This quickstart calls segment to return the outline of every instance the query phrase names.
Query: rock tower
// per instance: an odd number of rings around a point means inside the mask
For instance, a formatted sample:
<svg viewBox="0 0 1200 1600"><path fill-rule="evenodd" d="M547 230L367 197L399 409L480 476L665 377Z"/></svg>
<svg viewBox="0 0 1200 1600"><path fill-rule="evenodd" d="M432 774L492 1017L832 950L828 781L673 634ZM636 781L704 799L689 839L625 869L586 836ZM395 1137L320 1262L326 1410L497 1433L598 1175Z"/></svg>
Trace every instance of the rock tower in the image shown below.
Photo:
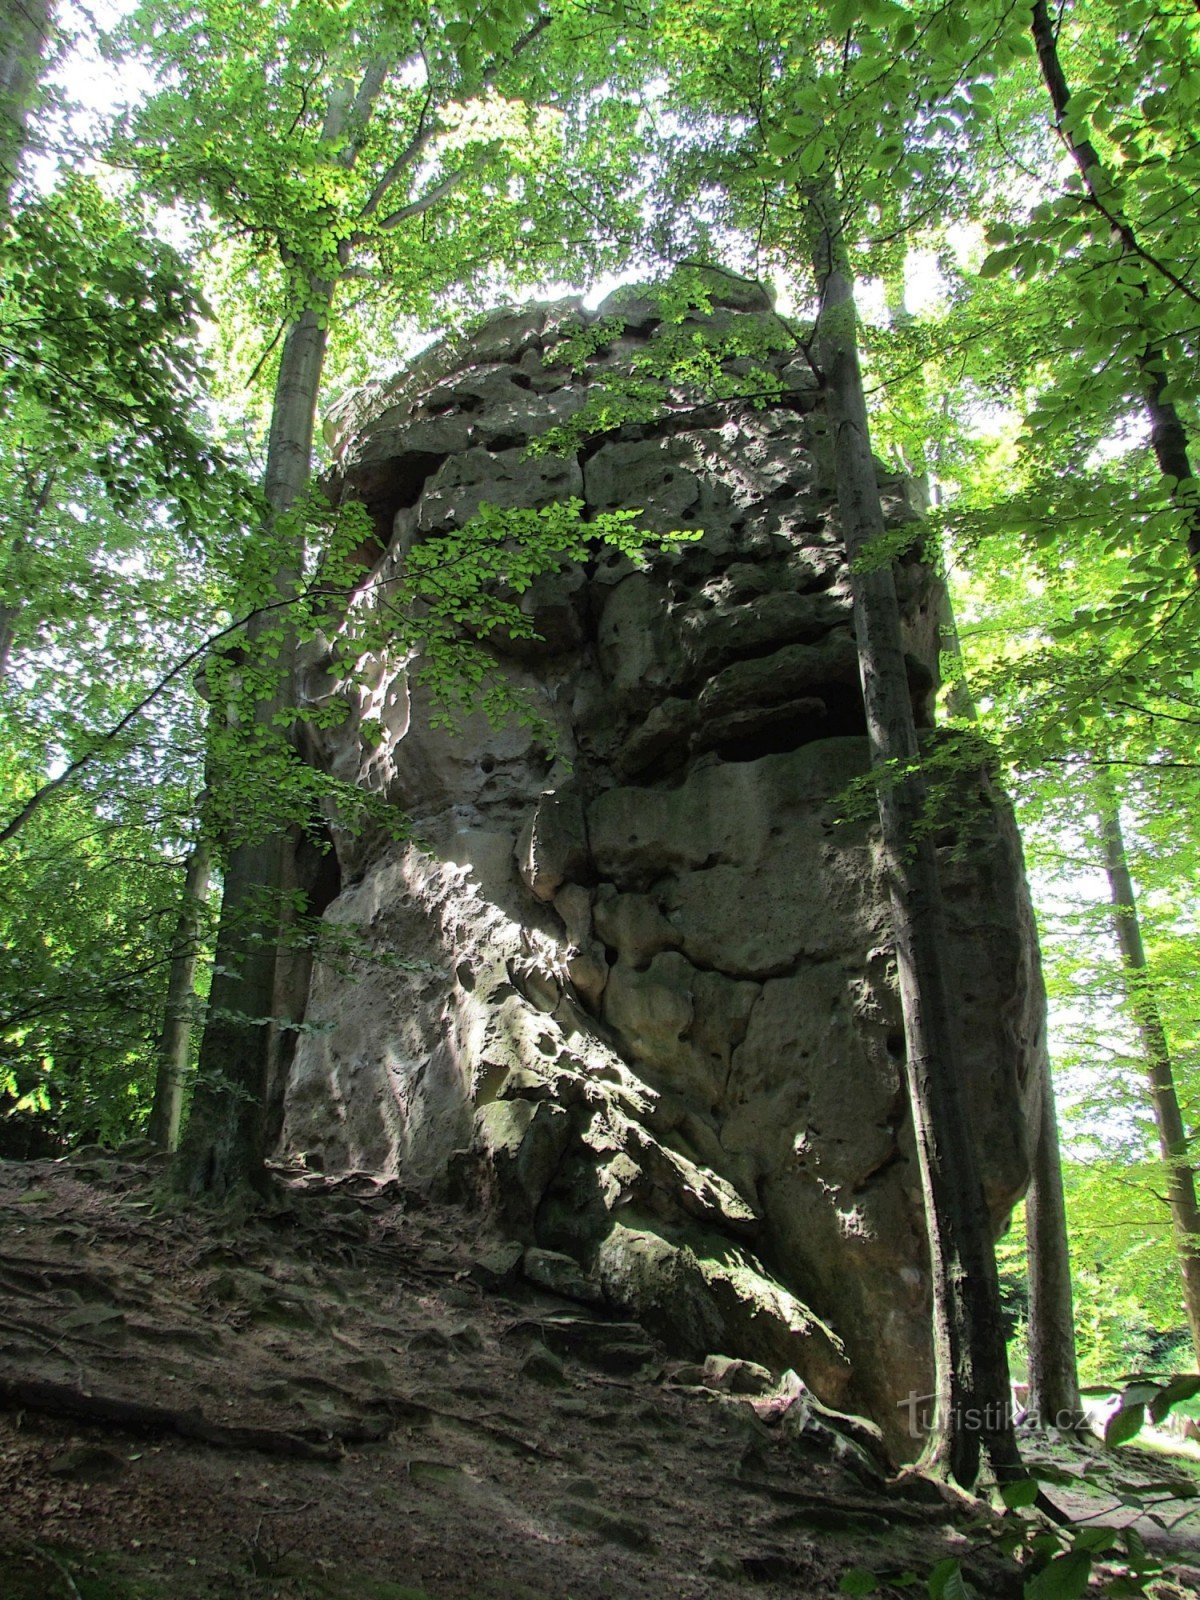
<svg viewBox="0 0 1200 1600"><path fill-rule="evenodd" d="M904 1397L930 1389L929 1288L918 1173L902 1073L904 1040L871 803L851 609L813 374L757 286L713 275L710 307L666 324L654 299L625 294L588 315L575 302L504 312L357 398L342 419L339 490L366 503L378 535L370 581L400 585L408 550L466 525L481 505L534 508L577 497L588 515L636 506L649 530L702 529L702 537L629 558L609 551L542 576L520 601L539 638L492 638L493 669L528 696L545 726L493 725L476 713L452 730L441 727L413 656L383 654L366 687L337 681L323 660L308 669L309 700L345 699L348 715L321 734L317 760L396 807L410 822L405 843L335 831L341 887L325 918L358 936L340 960L316 966L287 1092L284 1147L327 1169L372 1169L483 1208L525 1252L526 1270L635 1315L684 1357L720 1353L796 1370L827 1404L873 1417L897 1457L914 1453ZM983 772L959 773L941 847L969 1104L997 1228L1026 1185L1044 1060L1042 986L1020 851L1008 806ZM712 383L671 387L656 415L619 418L566 453L529 454L528 443L572 417L605 382L647 369L665 340L709 366ZM911 551L897 563L917 724L930 728L937 667L939 581ZM895 525L914 517L902 480L880 480Z"/></svg>

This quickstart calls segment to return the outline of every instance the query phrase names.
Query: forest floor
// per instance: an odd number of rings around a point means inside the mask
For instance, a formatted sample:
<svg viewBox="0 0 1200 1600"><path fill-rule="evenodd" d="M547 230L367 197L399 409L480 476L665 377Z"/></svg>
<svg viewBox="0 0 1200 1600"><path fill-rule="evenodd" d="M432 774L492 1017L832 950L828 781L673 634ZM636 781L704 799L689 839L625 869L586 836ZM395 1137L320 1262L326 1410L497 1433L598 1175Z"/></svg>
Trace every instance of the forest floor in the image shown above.
<svg viewBox="0 0 1200 1600"><path fill-rule="evenodd" d="M1026 1576L1001 1549L1016 1519L949 1501L930 1484L891 1487L815 1413L796 1384L739 1396L727 1390L747 1373L671 1363L639 1327L536 1287L516 1275L516 1253L459 1211L433 1207L374 1179L281 1178L274 1203L240 1215L165 1202L156 1159L91 1151L66 1160L0 1164L0 1595L5 1600L652 1600L823 1597L861 1591L874 1573L877 1594L926 1593L924 1579L939 1562L955 1557L981 1596L1020 1596ZM1200 1517L1187 1521L1200 1476L1125 1447L1114 1456L1057 1446L1058 1476L1078 1479L1051 1491L1085 1527L1133 1518L1166 1567L1149 1591L1161 1597L1193 1597L1200 1582Z"/></svg>

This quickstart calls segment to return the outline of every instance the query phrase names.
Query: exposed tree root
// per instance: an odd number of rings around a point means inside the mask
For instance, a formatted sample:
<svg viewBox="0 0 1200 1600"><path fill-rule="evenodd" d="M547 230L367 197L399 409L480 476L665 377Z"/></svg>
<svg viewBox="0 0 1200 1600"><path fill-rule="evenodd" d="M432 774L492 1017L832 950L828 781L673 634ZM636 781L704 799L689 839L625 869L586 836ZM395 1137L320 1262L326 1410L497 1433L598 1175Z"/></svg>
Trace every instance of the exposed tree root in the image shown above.
<svg viewBox="0 0 1200 1600"><path fill-rule="evenodd" d="M88 1391L70 1384L0 1373L0 1403L11 1409L26 1409L83 1421L120 1427L139 1433L170 1433L221 1448L252 1450L264 1454L311 1460L339 1460L347 1445L384 1439L394 1423L391 1417L337 1432L302 1427L287 1431L245 1424L232 1425L215 1422L196 1409L180 1409Z"/></svg>

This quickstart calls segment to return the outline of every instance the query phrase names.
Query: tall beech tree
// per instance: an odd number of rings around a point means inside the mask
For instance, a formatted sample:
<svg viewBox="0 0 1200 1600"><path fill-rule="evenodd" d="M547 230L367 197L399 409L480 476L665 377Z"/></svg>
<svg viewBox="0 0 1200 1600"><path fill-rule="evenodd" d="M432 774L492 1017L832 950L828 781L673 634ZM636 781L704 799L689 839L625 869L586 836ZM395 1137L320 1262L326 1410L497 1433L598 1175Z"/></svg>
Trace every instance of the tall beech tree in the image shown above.
<svg viewBox="0 0 1200 1600"><path fill-rule="evenodd" d="M278 1095L277 949L287 865L288 817L248 834L222 800L224 756L249 764L260 784L287 786L294 771L295 659L304 624L299 606L310 561L304 512L323 368L339 287L383 282L395 315L426 316L444 291L490 271L548 274L596 235L596 220L611 193L588 119L609 123L611 169L624 176L629 110L603 84L612 64L574 4L541 10L530 4L443 7L364 0L333 8L319 0L249 9L226 0L191 5L146 6L131 23L130 36L174 84L140 110L123 150L159 192L206 205L216 223L252 247L273 287L281 334L264 469L266 524L246 554L240 603L248 618L234 670L220 676L222 697L236 688L238 704L218 707L213 803L224 824L224 889L213 992L180 1172L185 1188L220 1193L260 1173L271 1106ZM549 105L590 80L596 91L559 111Z"/></svg>
<svg viewBox="0 0 1200 1600"><path fill-rule="evenodd" d="M1075 1300L1071 1272L1067 1213L1056 1100L1048 1061L1041 1083L1040 1127L1033 1153L1031 1180L1025 1208L1028 1294L1028 1414L1038 1425L1073 1431L1083 1422L1075 1332Z"/></svg>
<svg viewBox="0 0 1200 1600"><path fill-rule="evenodd" d="M1151 651L1144 683L1128 666L1140 642L1115 625L1099 633L1076 625L1075 615L1109 594L1125 568L1124 554L1078 527L1070 590L1062 587L1056 550L1023 551L1018 536L996 533L971 545L973 579L966 597L964 649L984 706L984 726L1015 761L1018 809L1044 907L1043 939L1053 994L1062 1008L1058 1037L1077 1110L1067 1112L1067 1134L1090 1169L1072 1181L1089 1202L1074 1231L1076 1260L1085 1268L1079 1317L1084 1328L1100 1325L1095 1292L1113 1293L1122 1249L1144 1253L1158 1228L1154 1213L1161 1206L1185 1269L1194 1272L1193 1146L1187 1137L1187 1103L1196 1090L1192 1064L1197 1019L1193 1005L1195 865L1189 829L1179 826L1195 806L1194 717L1189 714L1185 675L1173 681ZM1167 1253L1156 1244L1155 1316L1164 1332L1184 1321L1161 1288L1169 1282ZM1133 870L1145 871L1153 894L1152 934L1142 934ZM1137 828L1139 868L1130 868L1121 811ZM1107 1174L1113 1191L1102 1219L1092 1203ZM1106 1282L1089 1269L1099 1248L1106 1266ZM1132 1352L1112 1359L1127 1369L1140 1358ZM1087 1350L1090 1378L1098 1376L1094 1349ZM1037 1260L1031 1243L1031 1293ZM1036 1331L1031 1307L1031 1365Z"/></svg>
<svg viewBox="0 0 1200 1600"><path fill-rule="evenodd" d="M192 1027L197 1004L195 986L211 876L212 854L210 841L202 833L188 852L179 909L170 948L169 971L162 1026L155 1046L156 1066L154 1086L146 1136L162 1149L173 1153L179 1144L187 1077L191 1062Z"/></svg>
<svg viewBox="0 0 1200 1600"><path fill-rule="evenodd" d="M855 337L856 314L848 248L838 202L827 185L810 194L813 266L818 292L816 355L834 468L842 534L851 566L856 636L890 894L905 1033L905 1074L920 1166L930 1253L935 1377L935 1409L923 1462L970 1486L978 1475L981 1451L1002 1480L1021 1468L1007 1402L1008 1373L993 1236L962 1092L958 1041L952 1013L952 978L945 965L946 929L935 844L926 825L930 803L914 721L893 568L874 551L886 534Z"/></svg>
<svg viewBox="0 0 1200 1600"><path fill-rule="evenodd" d="M1166 1197L1174 1232L1188 1325L1196 1361L1200 1367L1200 1210L1197 1206L1195 1160L1180 1105L1171 1050L1146 955L1133 880L1127 857L1116 789L1102 768L1095 778L1104 862L1113 911L1113 921L1125 976L1128 1001L1143 1053L1152 1109L1166 1180Z"/></svg>
<svg viewBox="0 0 1200 1600"><path fill-rule="evenodd" d="M1023 1473L1012 1427L1007 1366L992 1229L960 1088L952 977L947 971L937 857L927 825L928 801L901 638L900 615L880 499L857 346L854 252L868 263L872 215L885 207L902 230L919 204L906 186L915 176L951 197L955 156L946 142L908 140L901 119L929 126L943 102L957 95L968 121L983 98L963 95L960 23L939 8L900 15L897 7L876 7L860 22L858 8L729 12L683 4L678 14L676 89L708 151L714 114L737 118L706 181L723 185L731 221L755 228L761 250L777 254L814 296L815 332L804 348L819 380L843 537L852 569L855 626L884 851L888 869L906 1039L906 1081L920 1164L930 1251L935 1393L923 1464L971 1486L984 1459L1001 1481ZM920 36L922 49L903 56L898 27L910 46Z"/></svg>
<svg viewBox="0 0 1200 1600"><path fill-rule="evenodd" d="M1127 1002L1142 1051L1194 1339L1195 1223L1192 1166L1168 1042L1144 962L1120 830L1120 798L1112 776L1148 762L1147 782L1180 787L1188 757L1180 742L1193 698L1194 603L1200 504L1193 464L1197 350L1194 216L1200 175L1193 132L1200 16L1192 4L1066 5L1052 14L1040 0L1027 13L1047 119L1075 169L1066 184L1047 175L1041 197L1013 222L993 223L984 283L959 313L972 329L971 373L999 399L1026 398L1024 457L1000 496L993 485L968 514L950 512L969 537L960 548L985 579L989 530L1020 532L1039 572L1029 578L1060 592L1066 570L1072 578L1036 648L1008 652L1003 686L995 676L985 690L999 714L988 719L1029 784L1051 791L1065 781L1046 760L1078 768L1096 747L1106 751L1099 839L1127 981ZM987 327L995 304L999 356L989 370ZM1012 144L998 155L1012 167Z"/></svg>

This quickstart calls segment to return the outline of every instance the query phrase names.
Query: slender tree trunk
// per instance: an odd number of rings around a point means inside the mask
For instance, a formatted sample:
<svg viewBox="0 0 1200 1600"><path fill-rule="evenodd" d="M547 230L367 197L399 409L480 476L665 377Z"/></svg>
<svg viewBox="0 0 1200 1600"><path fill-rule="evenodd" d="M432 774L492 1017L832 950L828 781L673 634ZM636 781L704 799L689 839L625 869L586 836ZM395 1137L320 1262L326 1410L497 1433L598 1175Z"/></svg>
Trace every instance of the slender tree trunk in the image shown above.
<svg viewBox="0 0 1200 1600"><path fill-rule="evenodd" d="M34 490L32 473L27 471L23 474L29 509L22 516L20 526L12 538L6 551L4 564L7 569L27 546L48 506L57 478L57 469L48 469L43 475L40 483ZM26 608L26 602L19 596L19 592L0 604L0 686L8 676L11 655L16 641L18 627ZM6 576L3 587L12 591L11 579Z"/></svg>
<svg viewBox="0 0 1200 1600"><path fill-rule="evenodd" d="M809 198L813 229L813 261L820 293L817 348L843 535L852 576L856 631L872 765L877 776L879 813L890 886L906 1044L906 1076L922 1181L931 1265L935 1378L934 1416L922 1464L969 1487L977 1480L982 1454L1000 1479L1022 1473L1011 1417L1009 1381L992 1231L963 1097L944 955L947 941L935 846L925 827L926 799L901 637L900 614L891 564L858 565L884 528L857 349L856 316L851 275L836 203L828 188Z"/></svg>
<svg viewBox="0 0 1200 1600"><path fill-rule="evenodd" d="M8 221L11 193L26 138L27 120L51 26L51 0L0 0L0 227Z"/></svg>
<svg viewBox="0 0 1200 1600"><path fill-rule="evenodd" d="M180 1151L177 1180L185 1192L223 1196L243 1182L260 1183L266 1154L265 1131L271 1119L268 1106L279 934L290 834L282 826L266 837L235 843L227 853L214 976L191 1116ZM269 436L265 487L270 513L276 524L305 491L309 479L318 395L327 339L325 314L310 306L290 328L282 351ZM294 703L295 626L285 611L254 619L247 628L246 643L252 669L268 679L258 689L253 712L253 738L245 747L280 750L291 743L279 720ZM294 598L302 580L304 552L301 535L296 535L290 548L279 551L270 581L281 599ZM314 285L314 300L332 301L332 284Z"/></svg>
<svg viewBox="0 0 1200 1600"><path fill-rule="evenodd" d="M1101 774L1099 786L1102 836L1116 931L1126 975L1129 1000L1147 1064L1154 1114L1168 1182L1168 1196L1183 1281L1185 1304L1194 1351L1200 1365L1200 1215L1197 1210L1194 1170L1175 1088L1172 1061L1166 1034L1148 975L1132 881L1127 865L1116 794ZM1184 517L1187 547L1194 571L1200 577L1200 509L1186 428L1173 402L1167 397L1168 371L1165 349L1149 337L1138 358L1138 374L1155 457L1172 499ZM1128 220L1108 201L1112 182L1092 141L1073 134L1065 118L1072 97L1057 51L1056 37L1045 0L1036 0L1032 8L1032 31L1058 129L1081 175L1088 197L1107 222L1122 257L1137 266L1139 292L1148 301L1151 293L1138 240Z"/></svg>
<svg viewBox="0 0 1200 1600"><path fill-rule="evenodd" d="M293 884L294 831L284 822L268 837L236 844L227 853L214 979L191 1116L177 1167L179 1185L188 1193L208 1192L220 1197L241 1183L261 1184L272 1132L278 1125L284 1061L280 1025L297 1008L282 939L286 902ZM264 486L274 533L308 486L319 391L337 275L327 280L309 279L308 307L290 328L284 343L274 396ZM258 693L254 716L255 734L295 753L293 742L280 726L295 703L296 627L285 610L272 618L255 617L245 631L251 658L257 646L273 663L270 686ZM352 168L394 58L386 52L367 64L356 91L348 79L339 79L331 89L321 134L344 167ZM287 601L297 595L303 581L304 537L297 533L276 558L271 582L276 596ZM276 1009L280 995L287 997L287 1014L281 1018ZM349 244L339 248L340 266L347 265Z"/></svg>
<svg viewBox="0 0 1200 1600"><path fill-rule="evenodd" d="M1200 1366L1200 1212L1197 1207L1195 1171L1175 1085L1172 1056L1147 963L1133 883L1126 854L1117 797L1102 773L1099 782L1101 832L1116 933L1124 968L1128 998L1144 1056L1162 1159L1166 1169L1167 1195L1179 1261L1185 1309L1197 1362Z"/></svg>
<svg viewBox="0 0 1200 1600"><path fill-rule="evenodd" d="M188 1069L194 1005L194 981L199 952L199 936L208 894L211 865L211 847L202 836L189 852L181 901L173 942L164 1020L156 1050L157 1068L153 1102L147 1130L148 1137L163 1150L174 1152L178 1145L184 1088Z"/></svg>
<svg viewBox="0 0 1200 1600"><path fill-rule="evenodd" d="M1025 1213L1027 1267L1029 1284L1028 1346L1029 1350L1029 1411L1031 1418L1046 1427L1054 1426L1073 1431L1083 1421L1079 1390L1069 1240L1053 1079L1050 1060L1044 1052L1039 1065L1040 1085L1039 1130L1033 1153L1031 1178ZM948 589L939 621L940 648L954 658L957 674L947 705L952 715L974 722L979 715L962 664L960 643Z"/></svg>
<svg viewBox="0 0 1200 1600"><path fill-rule="evenodd" d="M16 604L2 603L0 607L0 685L7 679L12 650L15 643L17 625L20 619L22 608Z"/></svg>
<svg viewBox="0 0 1200 1600"><path fill-rule="evenodd" d="M1029 1413L1041 1426L1075 1430L1083 1420L1076 1357L1073 1299L1066 1212L1054 1092L1049 1062L1042 1065L1040 1131L1034 1153L1032 1182L1026 1204L1026 1228L1029 1287Z"/></svg>
<svg viewBox="0 0 1200 1600"><path fill-rule="evenodd" d="M1088 197L1107 223L1120 255L1138 268L1138 290L1147 301L1151 297L1138 240L1129 222L1107 198L1112 192L1111 181L1095 145L1072 131L1066 114L1072 97L1058 53L1056 36L1045 0L1036 0L1032 8L1032 31L1044 79L1054 110L1056 127L1079 171ZM1137 361L1143 403L1151 430L1151 443L1160 472L1168 481L1172 500L1184 516L1187 548L1194 569L1200 577L1200 497L1196 496L1187 432L1180 414L1167 395L1168 368L1165 350L1158 341L1148 337Z"/></svg>

